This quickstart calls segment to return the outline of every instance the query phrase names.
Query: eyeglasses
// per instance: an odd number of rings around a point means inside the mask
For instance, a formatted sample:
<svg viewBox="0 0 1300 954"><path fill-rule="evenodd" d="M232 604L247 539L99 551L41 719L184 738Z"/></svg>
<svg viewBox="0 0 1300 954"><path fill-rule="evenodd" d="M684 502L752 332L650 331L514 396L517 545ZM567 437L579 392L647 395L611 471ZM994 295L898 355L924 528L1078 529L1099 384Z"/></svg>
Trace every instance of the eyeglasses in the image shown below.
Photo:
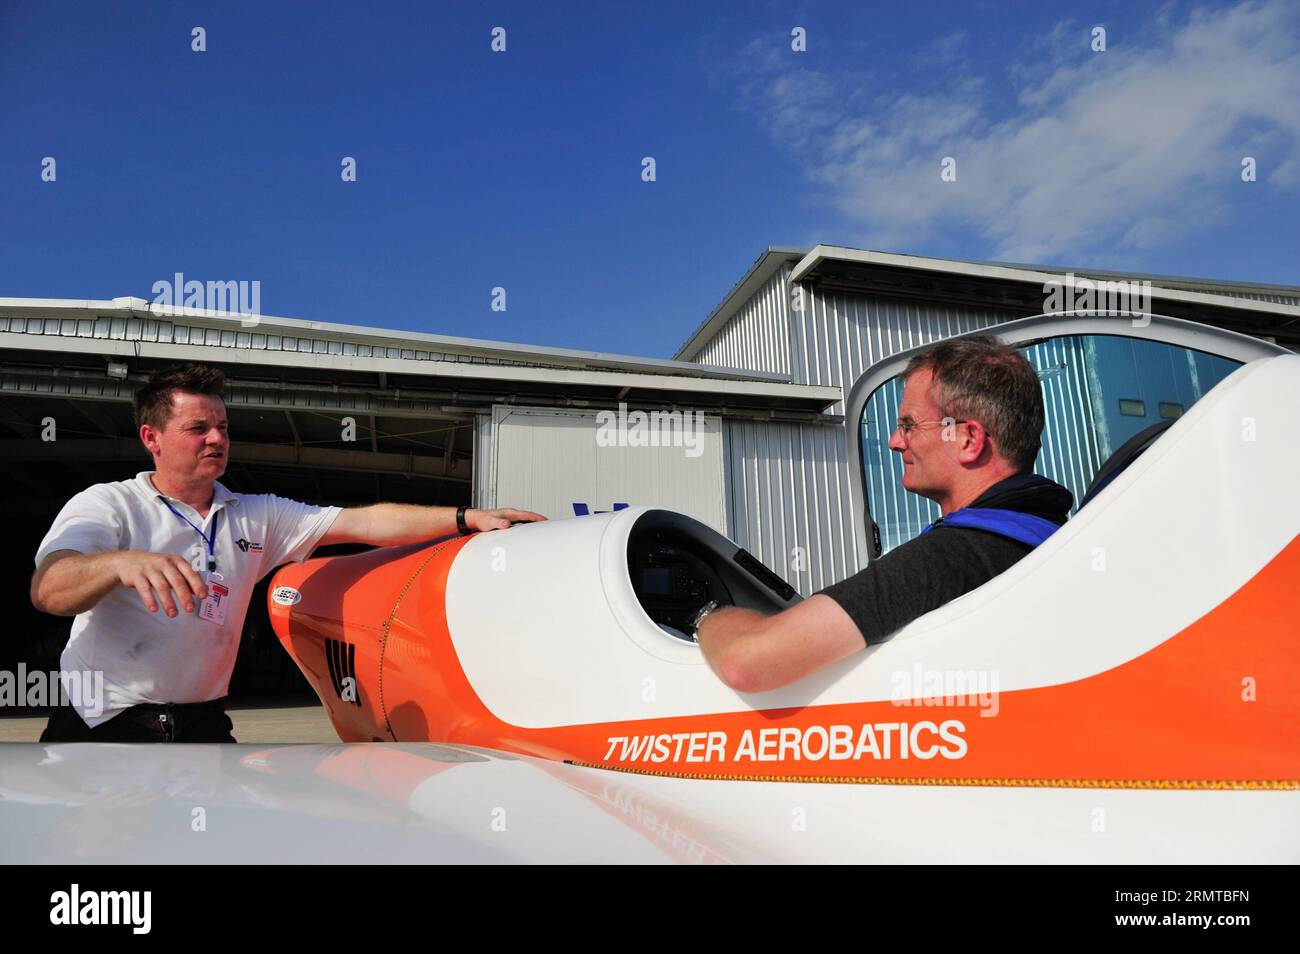
<svg viewBox="0 0 1300 954"><path fill-rule="evenodd" d="M947 426L962 423L966 423L968 419L959 419L946 418L938 420L919 422L913 422L909 420L899 421L896 427L896 431L900 433L904 439L908 439L912 431L920 427L936 424Z"/></svg>

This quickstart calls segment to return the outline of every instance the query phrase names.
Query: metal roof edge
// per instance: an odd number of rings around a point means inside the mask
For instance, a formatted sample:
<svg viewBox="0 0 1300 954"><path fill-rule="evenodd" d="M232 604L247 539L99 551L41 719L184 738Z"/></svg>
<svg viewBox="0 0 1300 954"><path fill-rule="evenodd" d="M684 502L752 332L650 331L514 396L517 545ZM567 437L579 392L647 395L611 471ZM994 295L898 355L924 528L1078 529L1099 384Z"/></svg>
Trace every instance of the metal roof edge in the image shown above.
<svg viewBox="0 0 1300 954"><path fill-rule="evenodd" d="M1044 284L1057 281L1069 271L1063 272L1041 266L1023 266L929 257L823 245L817 245L794 266L790 278L792 283L806 279L821 263L829 260L873 265L1030 284ZM1168 300L1245 310L1300 316L1300 305L1290 305L1193 290L1172 288L1155 284L1157 276L1080 269L1072 272L1081 278L1118 276L1152 282L1151 295ZM1300 296L1300 289L1287 286L1252 286L1242 284L1233 287L1279 290ZM1196 280L1174 279L1188 283Z"/></svg>
<svg viewBox="0 0 1300 954"><path fill-rule="evenodd" d="M132 359L208 362L248 368L284 368L333 370L366 373L382 372L475 381L512 382L557 385L607 386L613 389L635 389L661 393L693 393L724 397L729 395L778 407L793 402L811 402L823 410L842 399L842 389L836 386L796 384L785 380L705 378L697 374L685 375L654 374L620 369L571 369L551 366L501 365L438 361L417 361L383 357L358 357L306 352L267 351L244 348L61 336L0 331L0 354L7 348L50 353L75 352L128 361Z"/></svg>
<svg viewBox="0 0 1300 954"><path fill-rule="evenodd" d="M556 367L594 367L697 377L790 383L790 375L699 364L692 362L441 335L411 331L315 321L268 315L245 315L201 309L158 305L137 297L121 297L110 300L57 299L0 297L0 315L35 317L64 317L71 311L176 321L185 319L239 324L245 332L253 329L309 333L365 343L399 343L410 349L415 342L428 346L428 350L468 353L513 361L531 361Z"/></svg>
<svg viewBox="0 0 1300 954"><path fill-rule="evenodd" d="M982 262L975 260L957 260L975 264L995 264L1013 268L1048 271L1063 275L1070 273L1093 277L1129 280L1147 280L1154 284L1163 283L1165 288L1175 288L1181 284L1206 289L1231 289L1247 293L1272 294L1300 298L1300 286L1179 276L1055 265L1038 265L1004 262Z"/></svg>
<svg viewBox="0 0 1300 954"><path fill-rule="evenodd" d="M685 355L698 351L698 345L717 331L755 291L769 280L785 263L803 258L808 253L804 249L780 246L769 246L755 261L748 270L690 336L674 355L675 361L690 361Z"/></svg>

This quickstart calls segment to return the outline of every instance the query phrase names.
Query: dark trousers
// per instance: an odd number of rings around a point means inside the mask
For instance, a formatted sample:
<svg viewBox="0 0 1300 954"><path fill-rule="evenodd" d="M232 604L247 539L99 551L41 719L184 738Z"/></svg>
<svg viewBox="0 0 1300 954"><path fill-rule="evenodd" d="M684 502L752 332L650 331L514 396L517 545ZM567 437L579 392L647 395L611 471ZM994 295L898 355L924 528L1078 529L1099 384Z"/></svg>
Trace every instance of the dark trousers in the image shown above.
<svg viewBox="0 0 1300 954"><path fill-rule="evenodd" d="M192 743L234 743L232 722L225 711L225 698L202 703L184 704L141 704L126 709L94 728L87 725L71 705L63 705L53 713L39 741L43 743L90 742L169 742Z"/></svg>

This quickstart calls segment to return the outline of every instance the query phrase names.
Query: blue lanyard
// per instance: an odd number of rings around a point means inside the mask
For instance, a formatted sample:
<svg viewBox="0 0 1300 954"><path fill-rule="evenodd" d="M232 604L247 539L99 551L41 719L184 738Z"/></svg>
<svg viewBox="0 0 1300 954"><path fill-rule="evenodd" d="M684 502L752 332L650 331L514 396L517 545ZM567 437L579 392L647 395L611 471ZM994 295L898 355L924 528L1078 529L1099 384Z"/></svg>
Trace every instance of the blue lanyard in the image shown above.
<svg viewBox="0 0 1300 954"><path fill-rule="evenodd" d="M216 565L214 551L215 538L220 512L219 508L213 515L213 521L210 535L205 536L201 529L193 524L190 520L174 508L169 501L164 498L164 502L173 513L198 533L207 546L208 554L208 571L215 571Z"/></svg>

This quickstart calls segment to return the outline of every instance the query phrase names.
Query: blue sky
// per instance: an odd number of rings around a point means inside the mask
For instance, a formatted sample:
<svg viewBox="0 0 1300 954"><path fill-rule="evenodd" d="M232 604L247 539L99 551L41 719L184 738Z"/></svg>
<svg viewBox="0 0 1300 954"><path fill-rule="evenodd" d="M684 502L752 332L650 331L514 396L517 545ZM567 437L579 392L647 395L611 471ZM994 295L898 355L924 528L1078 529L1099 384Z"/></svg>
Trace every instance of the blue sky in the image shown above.
<svg viewBox="0 0 1300 954"><path fill-rule="evenodd" d="M7 2L0 4L0 295L73 298L151 297L156 280L259 280L264 314L662 357L670 356L767 246L829 243L912 253L1299 284L1296 215L1300 193L1300 7L1294 3L1198 4L1172 3L650 4ZM1257 182L1241 182L1241 157L1256 157ZM957 159L957 182L940 181L940 160ZM342 157L356 157L357 182L340 180ZM807 52L791 51L792 28L807 30ZM641 181L642 157L655 157L657 181ZM207 52L191 50L192 27L205 27ZM506 288L507 311L490 310L493 287ZM491 52L491 29L506 29L506 52ZM1096 25L1106 27L1106 52L1089 49ZM40 181L45 156L56 159L57 181Z"/></svg>

